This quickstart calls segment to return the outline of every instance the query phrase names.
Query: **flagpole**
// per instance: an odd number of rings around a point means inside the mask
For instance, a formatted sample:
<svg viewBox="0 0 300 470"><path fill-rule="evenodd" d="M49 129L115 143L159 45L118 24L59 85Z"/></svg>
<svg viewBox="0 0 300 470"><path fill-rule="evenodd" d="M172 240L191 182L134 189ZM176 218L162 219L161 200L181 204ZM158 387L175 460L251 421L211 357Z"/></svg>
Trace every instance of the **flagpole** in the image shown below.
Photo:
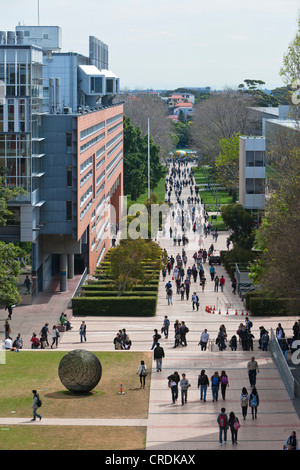
<svg viewBox="0 0 300 470"><path fill-rule="evenodd" d="M150 122L148 117L148 199L150 199Z"/></svg>

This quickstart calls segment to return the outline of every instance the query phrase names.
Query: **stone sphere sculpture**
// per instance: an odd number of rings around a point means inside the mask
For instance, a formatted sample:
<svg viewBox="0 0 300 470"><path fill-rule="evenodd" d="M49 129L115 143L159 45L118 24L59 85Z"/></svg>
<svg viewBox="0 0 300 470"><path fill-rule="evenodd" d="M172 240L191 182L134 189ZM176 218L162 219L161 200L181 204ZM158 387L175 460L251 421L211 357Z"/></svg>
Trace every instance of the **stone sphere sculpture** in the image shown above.
<svg viewBox="0 0 300 470"><path fill-rule="evenodd" d="M86 393L92 390L100 381L102 374L102 367L100 362L96 355L88 351L78 349L69 352L61 359L58 370L59 377L62 383L69 391L77 393Z"/></svg>

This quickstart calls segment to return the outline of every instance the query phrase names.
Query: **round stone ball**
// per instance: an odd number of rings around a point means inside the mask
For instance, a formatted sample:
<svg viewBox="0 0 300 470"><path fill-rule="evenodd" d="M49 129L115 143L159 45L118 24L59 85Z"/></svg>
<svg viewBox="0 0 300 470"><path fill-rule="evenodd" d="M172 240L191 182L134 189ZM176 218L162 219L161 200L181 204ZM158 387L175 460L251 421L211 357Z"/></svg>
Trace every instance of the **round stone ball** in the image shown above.
<svg viewBox="0 0 300 470"><path fill-rule="evenodd" d="M62 383L69 391L77 393L86 393L94 389L101 379L102 373L102 367L100 362L96 355L88 351L78 349L69 352L60 361L58 372L59 377Z"/></svg>

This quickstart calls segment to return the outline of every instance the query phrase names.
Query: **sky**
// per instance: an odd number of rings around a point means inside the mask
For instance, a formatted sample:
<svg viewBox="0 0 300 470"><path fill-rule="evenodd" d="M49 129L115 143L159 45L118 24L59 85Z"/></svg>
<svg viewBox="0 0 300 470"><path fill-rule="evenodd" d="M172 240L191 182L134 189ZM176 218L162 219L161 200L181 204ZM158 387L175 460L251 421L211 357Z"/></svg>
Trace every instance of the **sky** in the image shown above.
<svg viewBox="0 0 300 470"><path fill-rule="evenodd" d="M76 52L89 56L89 36L95 36L109 46L109 68L120 77L121 89L175 89L179 87L202 87L209 86L214 90L221 90L227 88L235 88L247 78L264 80L266 89L273 89L284 84L279 74L283 59L289 44L294 38L297 32L297 22L300 12L300 0L128 0L13 0L13 8L2 8L9 0L0 0L2 5L0 19L0 30L13 31L18 24L38 25L38 3L40 25L60 26L62 30L62 50Z"/></svg>

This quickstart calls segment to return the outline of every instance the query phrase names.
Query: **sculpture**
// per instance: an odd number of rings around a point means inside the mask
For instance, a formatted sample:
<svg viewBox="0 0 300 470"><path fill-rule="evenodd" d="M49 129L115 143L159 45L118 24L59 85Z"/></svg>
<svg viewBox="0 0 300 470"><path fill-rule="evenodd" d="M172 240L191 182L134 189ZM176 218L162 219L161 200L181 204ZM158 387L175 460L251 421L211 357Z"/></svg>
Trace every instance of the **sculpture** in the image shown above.
<svg viewBox="0 0 300 470"><path fill-rule="evenodd" d="M86 393L94 389L101 379L102 373L102 367L100 362L96 355L88 351L77 349L68 353L61 359L58 370L59 377L63 385L71 392L81 392Z"/></svg>

